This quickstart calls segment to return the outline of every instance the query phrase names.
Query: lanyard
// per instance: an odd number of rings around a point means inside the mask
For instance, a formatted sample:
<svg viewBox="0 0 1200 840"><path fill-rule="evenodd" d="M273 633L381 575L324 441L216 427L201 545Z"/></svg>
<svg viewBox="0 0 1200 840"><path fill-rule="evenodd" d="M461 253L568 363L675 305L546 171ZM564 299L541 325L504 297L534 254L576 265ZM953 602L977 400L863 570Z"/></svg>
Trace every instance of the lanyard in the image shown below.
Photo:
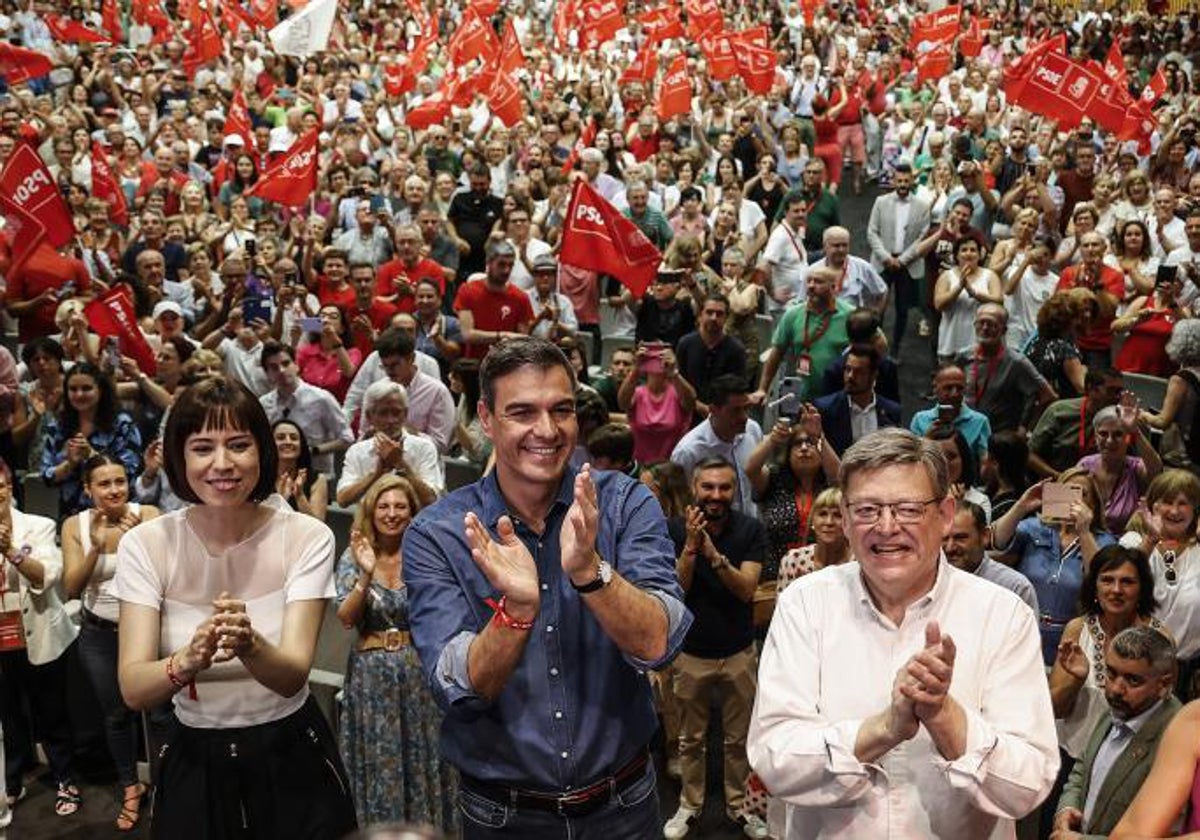
<svg viewBox="0 0 1200 840"><path fill-rule="evenodd" d="M839 296L841 293L847 276L850 265L850 258L847 257L846 261L838 278L834 286L834 297Z"/></svg>
<svg viewBox="0 0 1200 840"><path fill-rule="evenodd" d="M988 361L986 373L986 377L981 384L979 376L979 367L980 357L977 351L972 364L972 377L974 381L974 404L977 409L982 398L987 389L998 368L1002 355L1002 351Z"/></svg>
<svg viewBox="0 0 1200 840"><path fill-rule="evenodd" d="M1082 399L1080 411L1080 424L1078 444L1079 448L1079 455L1082 457L1090 447L1086 430L1087 426L1086 419L1086 415L1088 399L1085 397Z"/></svg>
<svg viewBox="0 0 1200 840"><path fill-rule="evenodd" d="M796 252L798 260L803 264L807 262L807 258L805 252L798 243L790 228L786 222L782 222L780 226L784 229L790 240Z"/></svg>
<svg viewBox="0 0 1200 840"><path fill-rule="evenodd" d="M801 348L803 352L807 353L813 345L823 337L830 327L833 314L833 311L822 313L820 317L820 324L815 334L810 339L809 331L811 311L806 311L805 324L801 344Z"/></svg>

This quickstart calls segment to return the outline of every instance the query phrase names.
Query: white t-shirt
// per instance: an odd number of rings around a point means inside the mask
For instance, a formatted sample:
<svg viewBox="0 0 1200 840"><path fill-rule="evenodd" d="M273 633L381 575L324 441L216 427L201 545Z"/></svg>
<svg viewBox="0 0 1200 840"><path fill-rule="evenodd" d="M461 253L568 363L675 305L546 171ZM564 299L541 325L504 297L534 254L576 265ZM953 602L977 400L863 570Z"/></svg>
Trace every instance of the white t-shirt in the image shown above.
<svg viewBox="0 0 1200 840"><path fill-rule="evenodd" d="M89 612L107 621L117 622L119 618L119 603L112 591L117 557L116 553L99 553L91 575L80 595L82 606ZM82 552L86 556L92 547L90 531L91 518L94 514L94 509L85 509L79 513L78 521ZM131 502L127 506L130 513L140 518L140 504Z"/></svg>
<svg viewBox="0 0 1200 840"><path fill-rule="evenodd" d="M763 259L771 266L771 297L777 303L786 291L785 301L803 295L804 281L808 268L807 255L803 245L804 232L792 233L782 221L771 233L762 254Z"/></svg>
<svg viewBox="0 0 1200 840"><path fill-rule="evenodd" d="M442 462L436 445L427 435L406 431L402 438L403 457L406 464L412 469L415 476L441 496L445 484L442 472ZM378 462L377 442L373 436L367 439L356 442L346 451L337 487L338 491L349 487L374 471Z"/></svg>
<svg viewBox="0 0 1200 840"><path fill-rule="evenodd" d="M212 601L224 591L243 601L254 629L272 644L280 644L285 607L292 602L334 598L334 536L329 527L313 517L294 511L275 493L262 504L273 509L273 516L247 539L217 555L210 554L187 520L188 508L164 515L128 531L119 544L113 592L123 602L154 608L161 613L160 657L183 647L191 640L197 626L213 614ZM185 689L174 696L175 711L183 725L195 728L218 729L252 726L281 719L297 711L308 698L307 685L289 699L255 681L240 659L214 665L197 676L194 701Z"/></svg>
<svg viewBox="0 0 1200 840"><path fill-rule="evenodd" d="M739 211L739 232L749 239L753 238L758 225L766 221L765 213L756 202L742 199ZM717 209L714 209L710 214L708 221L710 228L716 227Z"/></svg>

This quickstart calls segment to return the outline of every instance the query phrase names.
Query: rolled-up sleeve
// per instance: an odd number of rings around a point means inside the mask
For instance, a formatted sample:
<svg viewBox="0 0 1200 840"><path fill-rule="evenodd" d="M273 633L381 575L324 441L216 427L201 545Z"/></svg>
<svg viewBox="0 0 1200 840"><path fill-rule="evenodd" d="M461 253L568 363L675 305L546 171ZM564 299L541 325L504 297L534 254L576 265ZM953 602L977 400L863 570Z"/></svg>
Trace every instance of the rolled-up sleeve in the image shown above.
<svg viewBox="0 0 1200 840"><path fill-rule="evenodd" d="M795 805L814 807L847 806L877 791L875 775L882 772L878 767L861 763L853 753L862 719L832 720L820 710L815 676L821 669L817 651L811 642L817 635L804 601L789 591L790 609L776 611L759 666L759 687L748 737L747 752L751 765L771 794Z"/></svg>
<svg viewBox="0 0 1200 840"><path fill-rule="evenodd" d="M1046 798L1056 778L1060 761L1047 681L1041 655L1040 637L1031 611L1020 609L1011 613L1007 629L998 636L1011 642L994 646L980 710L962 704L967 723L966 747L962 756L950 762L935 754L934 764L945 776L951 787L966 794L977 808L987 813L1015 820L1024 817Z"/></svg>

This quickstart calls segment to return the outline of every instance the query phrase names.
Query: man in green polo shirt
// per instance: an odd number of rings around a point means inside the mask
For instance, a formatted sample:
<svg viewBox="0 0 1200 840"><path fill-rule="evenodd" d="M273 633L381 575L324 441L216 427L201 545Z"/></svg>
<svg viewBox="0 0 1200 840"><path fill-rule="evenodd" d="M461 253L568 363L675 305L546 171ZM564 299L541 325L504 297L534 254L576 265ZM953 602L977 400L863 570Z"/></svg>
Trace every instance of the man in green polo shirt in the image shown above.
<svg viewBox="0 0 1200 840"><path fill-rule="evenodd" d="M1081 457L1096 451L1092 422L1095 415L1100 409L1117 404L1124 388L1120 371L1106 368L1088 368L1085 379L1085 396L1055 401L1048 406L1041 416L1029 439L1029 468L1038 475L1051 478L1076 464Z"/></svg>
<svg viewBox="0 0 1200 840"><path fill-rule="evenodd" d="M851 304L837 297L835 288L840 274L828 268L813 268L807 275L807 302L802 306L797 306L786 311L776 328L760 380L759 389L752 396L752 401L761 402L765 397L785 355L789 357L789 375L802 379L801 400L808 401L823 395L821 385L823 372L849 343L845 322L854 308Z"/></svg>

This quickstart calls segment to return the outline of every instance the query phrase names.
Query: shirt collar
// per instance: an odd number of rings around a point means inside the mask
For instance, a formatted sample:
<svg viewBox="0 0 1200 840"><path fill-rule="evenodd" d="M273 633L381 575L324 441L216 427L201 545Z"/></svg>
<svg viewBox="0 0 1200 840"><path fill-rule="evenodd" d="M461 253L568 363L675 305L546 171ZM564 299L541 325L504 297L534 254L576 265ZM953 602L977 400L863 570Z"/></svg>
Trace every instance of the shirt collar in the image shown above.
<svg viewBox="0 0 1200 840"><path fill-rule="evenodd" d="M846 397L852 415L859 414L865 414L874 411L876 408L876 395L873 390L871 402L867 406L860 408L855 404L852 398L848 394Z"/></svg>
<svg viewBox="0 0 1200 840"><path fill-rule="evenodd" d="M481 505L484 523L490 530L495 531L499 518L506 515L516 519L516 515L507 506L498 481L498 470L492 469L484 478ZM552 511L561 506L565 510L574 502L574 483L577 471L568 464L565 470L555 499L547 516L548 521Z"/></svg>
<svg viewBox="0 0 1200 840"><path fill-rule="evenodd" d="M1149 719L1159 708L1164 700L1160 699L1147 709L1135 717L1123 721L1113 717L1112 724L1114 728L1121 724L1126 727L1134 734L1138 733L1142 727L1146 724Z"/></svg>
<svg viewBox="0 0 1200 840"><path fill-rule="evenodd" d="M906 615L914 610L920 610L925 611L932 603L945 599L947 589L950 584L948 580L950 576L954 571L946 559L944 553L939 552L936 578L934 584L929 591L915 600L906 610ZM882 616L872 599L864 580L862 571L860 566L857 574L853 575L854 586L859 601L878 615Z"/></svg>

